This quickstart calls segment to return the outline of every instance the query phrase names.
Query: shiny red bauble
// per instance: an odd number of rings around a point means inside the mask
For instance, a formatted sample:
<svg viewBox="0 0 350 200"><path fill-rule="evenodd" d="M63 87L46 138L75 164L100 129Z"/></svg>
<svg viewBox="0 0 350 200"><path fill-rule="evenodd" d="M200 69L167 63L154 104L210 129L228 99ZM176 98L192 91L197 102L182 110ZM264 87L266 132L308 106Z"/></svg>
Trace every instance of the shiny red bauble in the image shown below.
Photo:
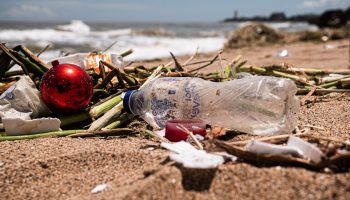
<svg viewBox="0 0 350 200"><path fill-rule="evenodd" d="M44 74L40 87L41 95L42 99L48 108L52 111L58 113L72 113L82 109L86 107L90 103L93 93L93 83L91 78L84 70L77 66L72 64L59 64L56 62L50 70Z"/></svg>

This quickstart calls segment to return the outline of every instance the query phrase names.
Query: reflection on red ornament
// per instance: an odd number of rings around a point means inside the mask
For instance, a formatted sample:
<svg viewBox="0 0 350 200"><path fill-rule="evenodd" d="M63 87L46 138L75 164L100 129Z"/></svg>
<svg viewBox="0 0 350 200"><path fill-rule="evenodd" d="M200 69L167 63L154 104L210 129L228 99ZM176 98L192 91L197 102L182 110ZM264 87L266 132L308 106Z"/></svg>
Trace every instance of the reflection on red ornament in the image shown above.
<svg viewBox="0 0 350 200"><path fill-rule="evenodd" d="M59 113L72 113L85 108L90 102L93 94L93 84L92 80L88 74L84 70L77 66L72 64L60 64L57 62L53 62L53 67L49 71L44 74L40 87L41 95L44 102L51 111Z"/></svg>

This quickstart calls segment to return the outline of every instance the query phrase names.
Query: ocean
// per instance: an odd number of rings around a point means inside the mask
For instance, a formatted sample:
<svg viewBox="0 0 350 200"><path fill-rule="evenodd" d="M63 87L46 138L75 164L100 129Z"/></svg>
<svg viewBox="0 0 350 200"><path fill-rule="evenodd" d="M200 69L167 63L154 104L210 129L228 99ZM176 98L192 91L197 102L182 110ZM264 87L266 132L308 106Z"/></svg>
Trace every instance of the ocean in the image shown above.
<svg viewBox="0 0 350 200"><path fill-rule="evenodd" d="M45 60L50 60L68 53L71 54L81 52L102 51L112 44L115 43L107 52L116 53L121 53L129 49L133 49L134 53L127 57L128 60L147 60L168 57L170 51L177 56L189 54L193 54L197 49L201 53L215 52L223 47L230 33L238 28L247 24L250 22L238 23L222 23L218 22L206 23L167 23L145 22L137 22L91 23L78 20L74 20L70 22L0 22L0 41L5 43L11 47L21 44L36 52L50 44L51 47L40 56ZM298 23L284 22L282 23L267 23L272 27L278 30L288 32L317 29L315 26L304 23Z"/></svg>

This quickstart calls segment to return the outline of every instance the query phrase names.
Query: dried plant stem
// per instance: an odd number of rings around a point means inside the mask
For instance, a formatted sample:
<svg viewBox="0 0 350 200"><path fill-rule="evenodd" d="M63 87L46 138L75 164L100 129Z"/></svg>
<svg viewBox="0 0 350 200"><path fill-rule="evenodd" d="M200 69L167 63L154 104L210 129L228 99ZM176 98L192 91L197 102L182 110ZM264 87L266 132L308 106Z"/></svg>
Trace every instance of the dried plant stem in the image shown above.
<svg viewBox="0 0 350 200"><path fill-rule="evenodd" d="M191 131L190 131L185 127L181 124L178 126L177 127L177 128L183 131L189 135L194 141L196 145L197 145L200 150L203 150L204 149L202 145L193 134Z"/></svg>
<svg viewBox="0 0 350 200"><path fill-rule="evenodd" d="M307 125L297 125L303 127L307 127L320 130L323 131L324 131L326 130L322 127L310 125L309 124Z"/></svg>
<svg viewBox="0 0 350 200"><path fill-rule="evenodd" d="M346 146L350 146L350 144L346 141L342 139L337 139L333 137L318 136L314 135L305 135L305 137L313 139L321 140L330 142L334 142L346 145Z"/></svg>
<svg viewBox="0 0 350 200"><path fill-rule="evenodd" d="M50 66L37 57L37 56L28 49L25 47L21 45L19 47L20 49L29 59L30 60L40 67L42 70L46 72L49 68L50 70Z"/></svg>
<svg viewBox="0 0 350 200"><path fill-rule="evenodd" d="M122 53L121 54L122 57L125 57L133 53L133 50L132 49L128 49L128 50Z"/></svg>
<svg viewBox="0 0 350 200"><path fill-rule="evenodd" d="M113 42L103 50L102 51L103 53L107 51L114 46L117 42L118 41L115 41Z"/></svg>
<svg viewBox="0 0 350 200"><path fill-rule="evenodd" d="M222 52L222 50L221 50L212 58L214 59L210 60L210 62L204 65L188 71L190 73L197 71L206 67L214 63L219 57L219 56Z"/></svg>
<svg viewBox="0 0 350 200"><path fill-rule="evenodd" d="M52 46L49 44L47 45L42 49L38 52L36 56L38 57L48 49Z"/></svg>
<svg viewBox="0 0 350 200"><path fill-rule="evenodd" d="M254 139L254 140L258 141L262 141L263 142L275 140L280 141L282 140L283 141L289 138L292 134L283 134L285 135L270 136L259 138ZM249 139L250 140L239 141L231 142L228 144L235 145L245 145L249 143L253 139ZM296 134L292 135L294 136L304 136L308 134L309 133L298 133Z"/></svg>
<svg viewBox="0 0 350 200"><path fill-rule="evenodd" d="M314 93L315 94L322 94L322 95L334 92L341 93L346 93L350 92L350 90L348 89L316 89ZM307 94L312 89L298 89L297 94L299 95L303 94Z"/></svg>
<svg viewBox="0 0 350 200"><path fill-rule="evenodd" d="M104 65L111 69L112 69L112 73L114 71L116 71L116 74L120 74L120 75L125 82L130 86L134 86L138 84L137 80L135 78L131 78L126 74L123 72L121 72L121 71L118 67L111 63L105 61L101 61ZM122 81L118 83L125 84ZM120 80L121 78L117 76L119 82L119 78Z"/></svg>
<svg viewBox="0 0 350 200"><path fill-rule="evenodd" d="M304 68L299 68L289 67L285 67L278 70L291 73L305 73L308 75L318 75L335 74L341 74L346 75L350 74L350 69L341 69L343 70L335 69L322 69Z"/></svg>
<svg viewBox="0 0 350 200"><path fill-rule="evenodd" d="M161 70L162 70L164 66L161 65L157 67L153 72L141 86L139 89L141 89L148 84L148 83L161 75Z"/></svg>
<svg viewBox="0 0 350 200"><path fill-rule="evenodd" d="M117 70L112 70L112 71L108 73L108 74L102 81L102 83L98 84L93 88L95 89L101 89L106 87L107 85L113 78L117 73Z"/></svg>
<svg viewBox="0 0 350 200"><path fill-rule="evenodd" d="M187 65L187 64L193 60L198 54L199 48L199 46L197 46L195 53L183 63L183 66Z"/></svg>
<svg viewBox="0 0 350 200"><path fill-rule="evenodd" d="M152 131L145 129L147 130L143 130L142 132L154 138L156 138L160 141L162 142L171 143L169 140L161 136L160 136Z"/></svg>
<svg viewBox="0 0 350 200"><path fill-rule="evenodd" d="M134 132L132 129L126 128L121 128L117 129L113 129L100 131L86 131L70 135L70 137L76 138L77 137L86 137L101 136L105 136L103 137L109 136L113 136L128 135Z"/></svg>
<svg viewBox="0 0 350 200"><path fill-rule="evenodd" d="M176 57L174 56L172 52L169 52L174 61L176 70L179 71L185 71L181 65L178 61Z"/></svg>
<svg viewBox="0 0 350 200"><path fill-rule="evenodd" d="M312 96L315 91L317 87L315 86L313 86L309 93L305 96L301 98L300 103L302 105L304 105L306 101L311 97L309 96Z"/></svg>
<svg viewBox="0 0 350 200"><path fill-rule="evenodd" d="M11 50L9 51L19 60L20 60L22 64L23 62L23 66L21 66L23 70L28 76L29 73L29 68L31 72L40 77L42 77L44 75L45 71L37 65L28 59L21 56L18 52Z"/></svg>
<svg viewBox="0 0 350 200"><path fill-rule="evenodd" d="M310 86L314 86L312 84L308 83L306 79L304 79L299 76L286 73L274 70L270 71L262 67L250 66L243 66L245 67L240 67L239 70L241 72L253 72L257 74L264 75L271 75L280 77L284 78L288 78L300 83Z"/></svg>
<svg viewBox="0 0 350 200"><path fill-rule="evenodd" d="M4 44L0 42L0 48L3 52L4 53L11 58L12 61L22 67L22 69L25 68L23 63L19 60L13 55L12 54L10 51L11 50L7 48ZM3 70L6 71L12 67L14 65L8 65L10 66L6 68L8 69Z"/></svg>

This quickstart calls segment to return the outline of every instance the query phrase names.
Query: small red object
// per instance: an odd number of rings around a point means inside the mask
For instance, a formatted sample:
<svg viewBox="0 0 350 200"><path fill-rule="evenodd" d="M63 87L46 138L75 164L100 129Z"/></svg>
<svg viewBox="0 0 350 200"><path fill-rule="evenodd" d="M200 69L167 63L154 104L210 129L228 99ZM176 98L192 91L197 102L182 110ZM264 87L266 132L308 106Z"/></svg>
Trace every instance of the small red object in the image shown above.
<svg viewBox="0 0 350 200"><path fill-rule="evenodd" d="M180 124L181 125L182 125L187 129L193 133L194 135L198 134L204 137L205 137L206 133L206 124L200 120L184 119L180 119L182 120L170 120L166 122L165 133L165 138L172 142L177 142L182 140L186 140L189 136L187 133L178 128L179 127L181 128Z"/></svg>
<svg viewBox="0 0 350 200"><path fill-rule="evenodd" d="M77 66L72 64L60 64L57 62L53 62L53 67L49 71L44 74L40 87L41 92L41 96L44 102L49 109L54 112L61 113L72 113L82 109L86 107L90 103L93 93L93 84L92 80L88 74L84 70Z"/></svg>

